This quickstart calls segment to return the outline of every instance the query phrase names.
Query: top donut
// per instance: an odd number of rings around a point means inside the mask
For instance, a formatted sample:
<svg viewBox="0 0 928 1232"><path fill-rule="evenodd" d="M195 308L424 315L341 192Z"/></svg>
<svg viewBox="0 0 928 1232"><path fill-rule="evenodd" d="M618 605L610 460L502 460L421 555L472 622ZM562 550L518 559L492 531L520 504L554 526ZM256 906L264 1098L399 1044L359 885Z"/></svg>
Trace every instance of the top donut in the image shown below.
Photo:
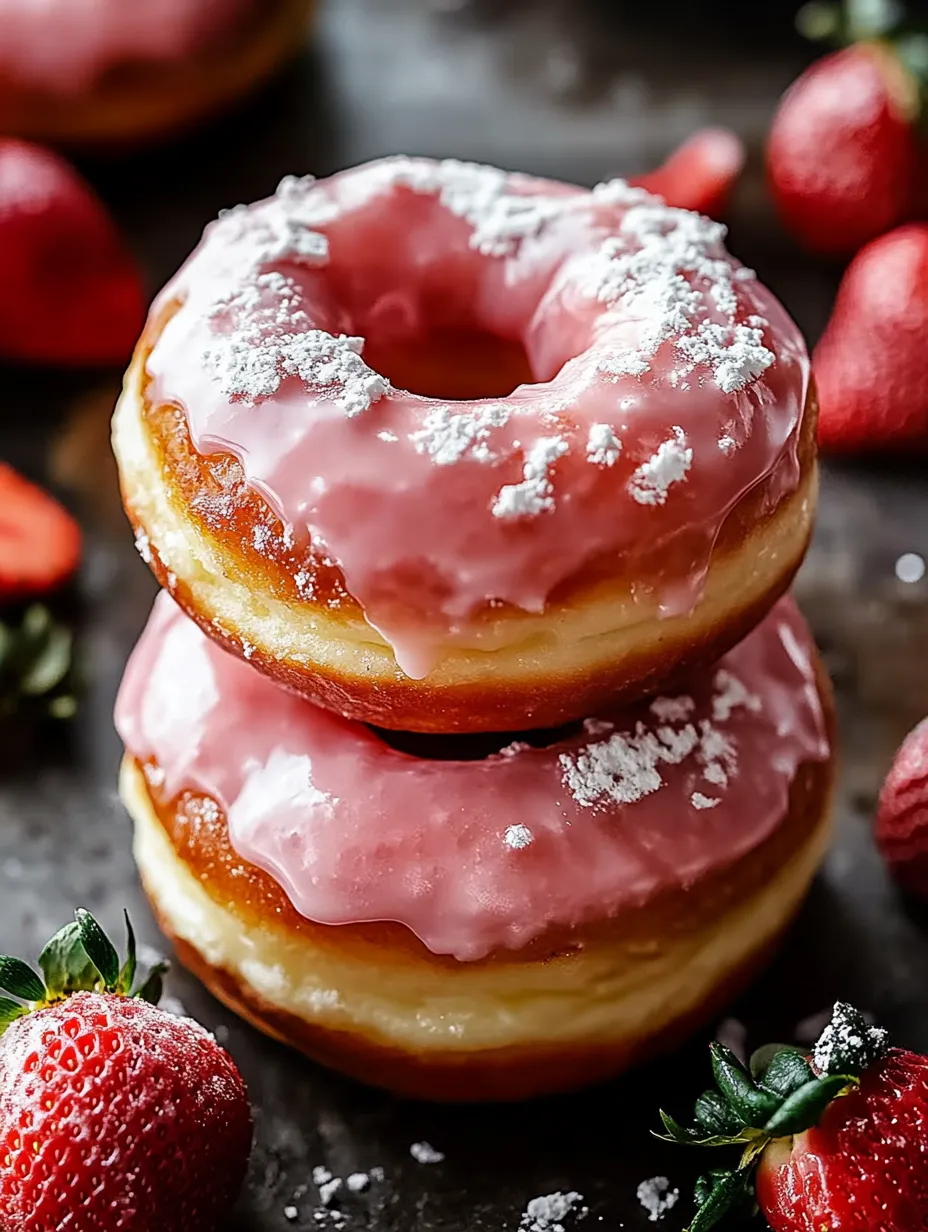
<svg viewBox="0 0 928 1232"><path fill-rule="evenodd" d="M470 164L393 157L319 180L287 178L272 199L225 213L156 302L127 380L114 425L125 499L141 550L162 581L206 631L286 685L350 717L388 727L427 731L509 730L557 725L652 691L686 667L717 658L754 626L788 584L804 553L815 505L814 405L803 338L778 302L724 247L725 227L614 180L589 190Z"/></svg>

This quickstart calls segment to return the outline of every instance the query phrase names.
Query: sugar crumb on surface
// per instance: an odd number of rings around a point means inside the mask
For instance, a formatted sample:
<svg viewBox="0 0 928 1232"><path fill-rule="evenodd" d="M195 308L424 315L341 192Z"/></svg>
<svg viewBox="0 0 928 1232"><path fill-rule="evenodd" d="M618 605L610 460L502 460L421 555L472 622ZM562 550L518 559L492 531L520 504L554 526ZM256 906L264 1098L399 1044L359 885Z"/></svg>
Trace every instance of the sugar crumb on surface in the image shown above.
<svg viewBox="0 0 928 1232"><path fill-rule="evenodd" d="M564 1220L569 1217L580 1219L588 1214L588 1208L583 1205L583 1195L576 1191L562 1192L558 1191L547 1195L541 1195L531 1199L527 1204L521 1220L521 1228L526 1232L565 1232Z"/></svg>
<svg viewBox="0 0 928 1232"><path fill-rule="evenodd" d="M674 426L672 437L662 442L655 453L634 471L628 483L628 489L633 498L641 505L662 505L666 502L670 488L685 479L693 461L693 450L686 445L686 438L681 428Z"/></svg>
<svg viewBox="0 0 928 1232"><path fill-rule="evenodd" d="M680 1196L679 1190L675 1188L671 1189L669 1179L664 1176L656 1176L640 1182L636 1192L638 1200L642 1207L647 1211L649 1222L659 1222L677 1203Z"/></svg>
<svg viewBox="0 0 928 1232"><path fill-rule="evenodd" d="M526 825L517 823L509 826L505 832L504 836L504 840L507 846L516 850L523 849L532 843L534 837L532 831Z"/></svg>
<svg viewBox="0 0 928 1232"><path fill-rule="evenodd" d="M445 1157L444 1153L437 1150L429 1143L425 1141L412 1143L409 1149L409 1153L414 1160L421 1164L438 1164L444 1161Z"/></svg>
<svg viewBox="0 0 928 1232"><path fill-rule="evenodd" d="M503 486L493 503L492 512L497 518L512 518L535 515L554 508L554 490L550 475L551 470L557 460L569 451L567 443L560 437L550 437L536 440L524 456L523 477L520 482Z"/></svg>

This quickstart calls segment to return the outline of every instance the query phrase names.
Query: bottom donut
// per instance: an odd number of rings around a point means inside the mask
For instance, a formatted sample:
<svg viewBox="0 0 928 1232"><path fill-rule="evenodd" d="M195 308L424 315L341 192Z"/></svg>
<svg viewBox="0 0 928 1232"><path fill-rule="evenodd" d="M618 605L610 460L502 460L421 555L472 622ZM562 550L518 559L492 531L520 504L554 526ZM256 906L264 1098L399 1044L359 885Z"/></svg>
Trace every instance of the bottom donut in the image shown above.
<svg viewBox="0 0 928 1232"><path fill-rule="evenodd" d="M785 600L743 643L681 693L595 719L541 747L521 740L480 758L472 746L420 741L417 756L398 749L381 734L292 697L210 643L167 598L161 598L126 673L116 719L127 748L120 791L135 824L135 852L145 889L179 956L219 998L262 1030L357 1078L409 1095L442 1100L514 1099L572 1088L609 1076L681 1039L716 1013L760 965L798 909L826 846L832 779L832 709L827 682L799 613Z"/></svg>

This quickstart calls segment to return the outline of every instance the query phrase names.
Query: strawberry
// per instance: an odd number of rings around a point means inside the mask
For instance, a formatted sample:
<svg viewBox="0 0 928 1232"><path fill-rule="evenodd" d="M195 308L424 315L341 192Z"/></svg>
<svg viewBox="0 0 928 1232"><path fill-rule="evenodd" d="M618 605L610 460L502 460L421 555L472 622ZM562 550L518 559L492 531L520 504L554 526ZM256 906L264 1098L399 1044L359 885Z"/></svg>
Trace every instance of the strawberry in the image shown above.
<svg viewBox="0 0 928 1232"><path fill-rule="evenodd" d="M691 210L717 218L724 213L732 190L744 166L745 150L740 138L730 130L722 128L706 128L696 132L672 153L663 165L650 173L633 178L629 183L659 195L671 206Z"/></svg>
<svg viewBox="0 0 928 1232"><path fill-rule="evenodd" d="M871 242L854 258L841 281L831 318L812 358L820 403L819 438L823 448L836 452L866 449L928 449L928 365L924 362L928 340L928 224L911 223Z"/></svg>
<svg viewBox="0 0 928 1232"><path fill-rule="evenodd" d="M766 145L769 184L784 224L806 248L823 255L842 256L900 222L906 216L915 182L919 151L914 126L918 112L918 92L911 77L893 52L882 44L870 43L844 48L814 63L789 89L776 112Z"/></svg>
<svg viewBox="0 0 928 1232"><path fill-rule="evenodd" d="M124 362L130 354L144 319L144 297L140 274L102 203L69 163L47 150L13 139L0 139L0 354L12 359L70 364L107 364Z"/></svg>
<svg viewBox="0 0 928 1232"><path fill-rule="evenodd" d="M77 567L81 552L81 535L76 522L57 501L6 464L0 462L0 602L52 589L67 579ZM4 290L0 282L0 298Z"/></svg>
<svg viewBox="0 0 928 1232"><path fill-rule="evenodd" d="M757 1204L774 1232L912 1232L928 1226L928 1057L888 1047L886 1031L870 1026L858 1011L840 1002L810 1056L790 1046L771 1046L755 1052L747 1068L720 1043L710 1046L716 1089L701 1095L695 1106L696 1127L688 1130L663 1113L666 1140L697 1145L739 1149L740 1160L733 1169L710 1172L697 1183L698 1210L688 1232L706 1232L730 1213Z"/></svg>
<svg viewBox="0 0 928 1232"><path fill-rule="evenodd" d="M7 1232L155 1232L209 1232L227 1210L240 1187L250 1151L251 1121L245 1086L232 1060L200 1026L157 1009L163 967L157 967L135 993L135 943L128 921L128 957L122 966L109 940L89 913L78 910L75 922L58 932L38 959L45 979L17 959L0 958L0 987L17 998L0 998L0 1225Z"/></svg>
<svg viewBox="0 0 928 1232"><path fill-rule="evenodd" d="M928 718L909 734L899 750L881 791L876 822L876 839L885 860L901 884L911 891L928 895Z"/></svg>

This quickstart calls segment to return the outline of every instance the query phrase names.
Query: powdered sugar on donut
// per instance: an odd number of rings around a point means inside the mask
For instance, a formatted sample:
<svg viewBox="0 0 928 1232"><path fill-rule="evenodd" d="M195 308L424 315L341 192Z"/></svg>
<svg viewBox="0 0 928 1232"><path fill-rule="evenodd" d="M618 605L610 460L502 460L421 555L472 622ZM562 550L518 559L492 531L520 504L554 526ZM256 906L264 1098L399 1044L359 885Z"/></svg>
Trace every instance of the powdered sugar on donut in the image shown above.
<svg viewBox="0 0 928 1232"><path fill-rule="evenodd" d="M537 613L592 561L615 560L626 590L655 617L686 613L697 606L719 528L746 491L765 492L771 510L799 484L798 443L809 363L797 331L770 294L724 252L722 228L615 181L591 192L470 164L390 158L322 181L287 178L271 200L226 212L154 307L158 335L147 361L148 398L182 408L195 450L228 453L240 462L246 483L269 503L296 543L310 541L340 572L345 588L405 672L426 675L460 640L470 648L498 631L482 618L491 607ZM441 328L466 328L522 345L534 379L505 396L463 401L425 397L394 386L368 362L372 338L430 329L437 314ZM312 603L312 565L302 564L299 594Z"/></svg>
<svg viewBox="0 0 928 1232"><path fill-rule="evenodd" d="M593 743L579 752L559 756L564 780L574 800L585 808L608 804L633 804L663 787L662 767L693 763L692 775L705 785L726 786L738 770L737 722L727 729L734 712L743 707L757 714L761 703L729 669L719 669L713 679L711 709L712 717L689 721L695 706L690 697L660 698L650 705L657 725L641 720L629 731L613 731L603 742ZM712 808L719 802L696 790L690 799L696 809Z"/></svg>
<svg viewBox="0 0 928 1232"><path fill-rule="evenodd" d="M790 789L800 766L829 756L827 736L810 663L814 648L795 608L787 599L713 670L691 677L686 694L612 712L546 749L521 743L482 759L435 762L396 752L370 728L303 701L216 646L163 593L128 667L116 710L119 730L133 756L160 772L149 788L165 804L189 789L223 811L232 846L242 859L274 877L303 916L327 925L388 920L406 925L433 951L471 962L501 949L518 949L553 928L573 927L646 906L658 896L680 892L766 843L788 817ZM733 678L760 707L737 706L726 721L712 719L715 702L730 695ZM724 785L707 782L712 766ZM178 694L179 679L196 685Z"/></svg>

